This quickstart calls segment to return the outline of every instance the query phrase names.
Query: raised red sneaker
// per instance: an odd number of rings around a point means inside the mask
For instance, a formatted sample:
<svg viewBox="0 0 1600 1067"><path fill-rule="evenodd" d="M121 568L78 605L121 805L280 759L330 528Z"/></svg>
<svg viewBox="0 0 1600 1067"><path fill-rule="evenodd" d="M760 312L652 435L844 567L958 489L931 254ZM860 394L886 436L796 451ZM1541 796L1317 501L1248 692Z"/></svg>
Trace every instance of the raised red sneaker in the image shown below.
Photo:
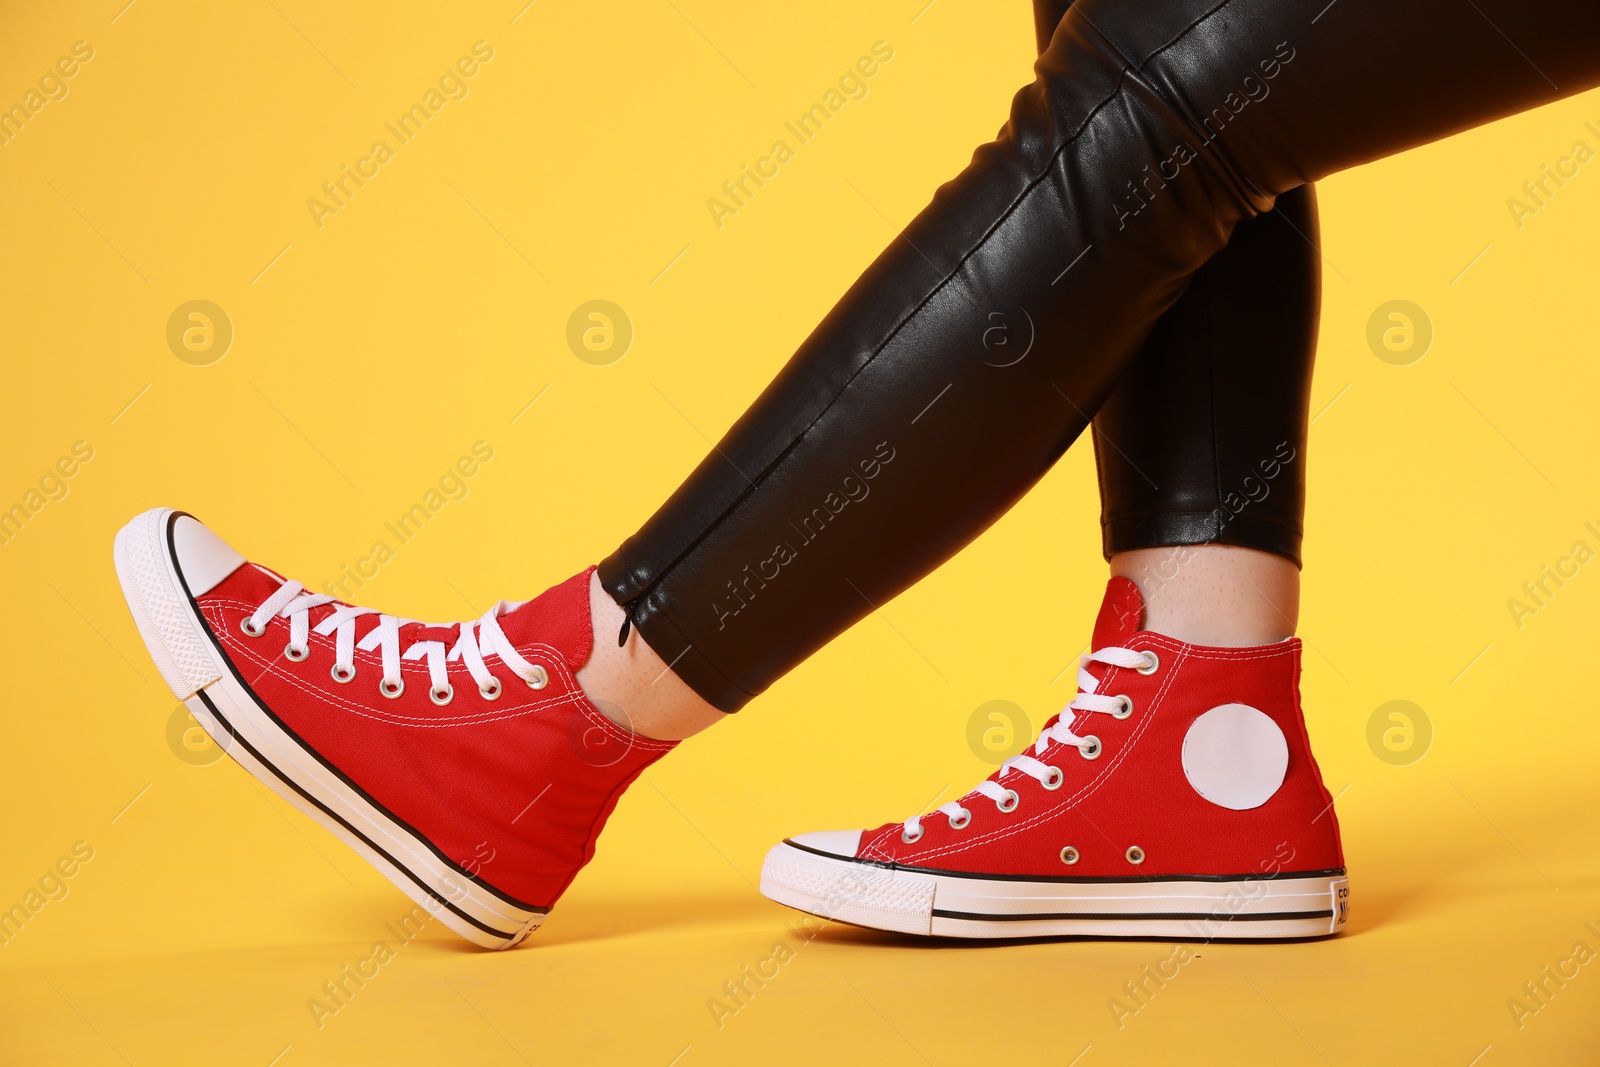
<svg viewBox="0 0 1600 1067"><path fill-rule="evenodd" d="M587 699L573 677L591 653L588 571L523 604L502 602L475 621L440 626L387 615L318 594L246 560L191 516L160 508L137 517L117 534L114 553L117 572L136 625L165 681L215 740L247 770L344 841L452 930L485 948L508 948L531 934L594 851L596 839L624 788L676 743L642 738L614 724Z"/></svg>
<svg viewBox="0 0 1600 1067"><path fill-rule="evenodd" d="M1202 647L1139 629L1144 607L1133 581L1112 578L1079 674L1079 694L1025 753L1011 758L973 792L933 813L871 830L805 833L773 847L763 865L761 891L775 901L834 920L905 933L978 938L1073 936L1294 939L1338 933L1347 919L1348 886L1333 805L1309 748L1298 696L1301 642L1242 648Z"/></svg>

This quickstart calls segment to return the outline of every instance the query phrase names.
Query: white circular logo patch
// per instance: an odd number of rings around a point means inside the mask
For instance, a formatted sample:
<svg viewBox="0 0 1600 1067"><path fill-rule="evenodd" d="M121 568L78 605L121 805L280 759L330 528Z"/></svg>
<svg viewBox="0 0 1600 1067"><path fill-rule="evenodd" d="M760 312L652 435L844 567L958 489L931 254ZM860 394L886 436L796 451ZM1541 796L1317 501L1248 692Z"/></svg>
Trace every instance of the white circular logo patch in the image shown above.
<svg viewBox="0 0 1600 1067"><path fill-rule="evenodd" d="M1281 729L1268 715L1246 704L1232 703L1215 707L1199 716L1187 731L1182 752L1183 769L1190 784L1204 799L1224 808L1243 811L1261 806L1276 793L1285 778L1288 762L1288 747Z"/></svg>

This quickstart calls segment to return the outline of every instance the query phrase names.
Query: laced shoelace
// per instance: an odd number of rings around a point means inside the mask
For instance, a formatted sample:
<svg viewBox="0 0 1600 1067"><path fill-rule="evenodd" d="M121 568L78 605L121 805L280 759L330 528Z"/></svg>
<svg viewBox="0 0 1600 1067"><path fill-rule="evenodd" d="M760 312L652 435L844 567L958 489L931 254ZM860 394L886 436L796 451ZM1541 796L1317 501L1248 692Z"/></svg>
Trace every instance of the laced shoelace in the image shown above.
<svg viewBox="0 0 1600 1067"><path fill-rule="evenodd" d="M1066 777L1061 768L1045 761L1054 746L1074 746L1084 758L1093 760L1101 754L1101 743L1095 735L1076 735L1067 721L1067 712L1078 711L1105 713L1124 720L1134 712L1133 702L1129 696L1098 693L1100 680L1087 670L1092 662L1135 670L1147 676L1159 668L1159 658L1155 652L1110 646L1081 657L1077 679L1079 691L1052 726L1042 731L1031 749L1006 760L992 777L981 782L968 796L979 794L993 800L1001 813L1014 812L1020 803L1019 794L1000 783L1013 771L1032 777L1049 790L1058 789ZM941 805L936 812L947 816L952 829L963 829L972 821L972 812L958 800ZM916 842L923 834L922 820L928 816L918 815L905 820L901 839L908 844Z"/></svg>
<svg viewBox="0 0 1600 1067"><path fill-rule="evenodd" d="M455 691L449 683L446 664L462 661L485 699L498 699L504 687L488 667L486 656L493 656L533 689L542 689L548 682L548 671L517 653L496 620L524 603L501 601L477 620L444 626L422 623L433 630L459 626L459 635L452 646L432 637L415 640L402 651L400 628L420 621L384 614L374 609L340 604L313 628L318 635L335 635L335 661L330 672L335 682L348 683L355 678L354 650L380 651L383 672L378 691L387 698L397 698L405 691L401 660L425 660L430 680L430 698L439 706L451 702ZM296 663L309 657L310 611L337 602L335 597L308 592L301 583L291 580L285 582L239 625L244 633L255 638L265 633L267 621L280 616L290 620L290 638L283 654ZM357 618L378 615L377 623L358 643L355 638Z"/></svg>

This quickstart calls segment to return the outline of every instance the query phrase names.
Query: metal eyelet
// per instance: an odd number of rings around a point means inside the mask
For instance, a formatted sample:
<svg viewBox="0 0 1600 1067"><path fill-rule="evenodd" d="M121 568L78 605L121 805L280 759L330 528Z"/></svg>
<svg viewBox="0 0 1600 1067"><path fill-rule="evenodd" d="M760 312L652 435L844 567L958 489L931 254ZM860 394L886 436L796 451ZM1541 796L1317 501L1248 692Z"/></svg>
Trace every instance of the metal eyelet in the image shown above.
<svg viewBox="0 0 1600 1067"><path fill-rule="evenodd" d="M1079 750L1084 759L1089 760L1097 759L1102 751L1102 746L1100 741L1096 736L1090 735L1083 739L1079 746Z"/></svg>
<svg viewBox="0 0 1600 1067"><path fill-rule="evenodd" d="M970 809L962 808L959 815L950 818L949 823L951 829L959 830L967 827L972 821L972 813Z"/></svg>
<svg viewBox="0 0 1600 1067"><path fill-rule="evenodd" d="M1065 864L1070 865L1076 864L1080 858L1080 854L1078 849L1072 846L1067 846L1061 849L1060 856L1061 861Z"/></svg>
<svg viewBox="0 0 1600 1067"><path fill-rule="evenodd" d="M385 678L379 682L379 691L385 698L396 699L403 694L405 687L404 678L392 680Z"/></svg>
<svg viewBox="0 0 1600 1067"><path fill-rule="evenodd" d="M499 698L504 688L498 678L491 677L489 687L479 686L479 692L481 697L486 700L495 700Z"/></svg>
<svg viewBox="0 0 1600 1067"><path fill-rule="evenodd" d="M449 704L454 698L454 687L447 683L443 686L437 686L431 687L429 692L430 700L437 706L443 706Z"/></svg>
<svg viewBox="0 0 1600 1067"><path fill-rule="evenodd" d="M998 810L1003 813L1009 813L1016 810L1020 802L1020 796L1015 790L1007 790L1003 798L996 802Z"/></svg>
<svg viewBox="0 0 1600 1067"><path fill-rule="evenodd" d="M1134 708L1133 700L1127 694L1119 694L1114 698L1119 702L1119 706L1118 710L1111 712L1112 717L1119 720L1124 720L1128 718L1133 714Z"/></svg>
<svg viewBox="0 0 1600 1067"><path fill-rule="evenodd" d="M1147 665L1134 668L1139 675L1148 676L1155 673L1160 667L1160 658L1154 650L1147 649L1142 651L1147 659Z"/></svg>
<svg viewBox="0 0 1600 1067"><path fill-rule="evenodd" d="M334 681L343 684L348 683L356 677L356 668L352 665L347 668L336 662L330 670L330 674Z"/></svg>
<svg viewBox="0 0 1600 1067"><path fill-rule="evenodd" d="M1041 783L1046 790L1053 791L1059 789L1064 781L1065 774L1059 767L1051 766L1048 769L1049 774Z"/></svg>
<svg viewBox="0 0 1600 1067"><path fill-rule="evenodd" d="M547 685L549 680L547 671L541 666L534 666L525 680L530 688L536 690L542 689Z"/></svg>
<svg viewBox="0 0 1600 1067"><path fill-rule="evenodd" d="M924 833L924 829L919 825L916 833L913 837L908 830L903 829L901 837L903 843L908 844L912 844L920 840Z"/></svg>
<svg viewBox="0 0 1600 1067"><path fill-rule="evenodd" d="M1145 859L1145 853L1143 849L1135 845L1128 848L1125 854L1127 861L1131 864L1138 865L1143 863Z"/></svg>
<svg viewBox="0 0 1600 1067"><path fill-rule="evenodd" d="M288 659L295 662L301 662L308 658L309 654L309 647L296 648L292 643L285 646L284 652L284 656Z"/></svg>
<svg viewBox="0 0 1600 1067"><path fill-rule="evenodd" d="M253 638L262 636L265 632L266 628L264 624L259 626L253 622L253 618L248 616L240 621L240 628L243 633Z"/></svg>

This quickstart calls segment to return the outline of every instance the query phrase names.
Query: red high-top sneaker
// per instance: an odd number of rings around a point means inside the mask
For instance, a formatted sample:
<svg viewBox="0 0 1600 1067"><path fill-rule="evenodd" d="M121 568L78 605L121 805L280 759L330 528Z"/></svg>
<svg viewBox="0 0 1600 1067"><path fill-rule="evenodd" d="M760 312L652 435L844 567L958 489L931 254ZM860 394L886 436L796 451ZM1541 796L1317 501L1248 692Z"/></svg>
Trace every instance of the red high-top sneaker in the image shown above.
<svg viewBox="0 0 1600 1067"><path fill-rule="evenodd" d="M1079 936L1274 939L1335 934L1347 922L1348 888L1333 805L1310 751L1298 698L1300 641L1245 648L1203 648L1140 629L1143 605L1133 581L1112 578L1079 677L1080 692L1063 714L1050 720L1031 749L1009 760L976 790L931 814L869 830L801 834L774 847L765 859L760 890L775 901L833 920L898 932L976 938Z"/></svg>
<svg viewBox="0 0 1600 1067"><path fill-rule="evenodd" d="M475 621L439 626L387 615L312 592L242 557L191 516L160 508L137 517L117 534L114 553L117 572L137 627L165 681L219 745L266 785L338 836L455 932L483 947L508 948L531 934L594 851L596 839L624 788L676 743L644 739L614 724L588 701L573 676L591 653L588 571L523 604L501 603Z"/></svg>

